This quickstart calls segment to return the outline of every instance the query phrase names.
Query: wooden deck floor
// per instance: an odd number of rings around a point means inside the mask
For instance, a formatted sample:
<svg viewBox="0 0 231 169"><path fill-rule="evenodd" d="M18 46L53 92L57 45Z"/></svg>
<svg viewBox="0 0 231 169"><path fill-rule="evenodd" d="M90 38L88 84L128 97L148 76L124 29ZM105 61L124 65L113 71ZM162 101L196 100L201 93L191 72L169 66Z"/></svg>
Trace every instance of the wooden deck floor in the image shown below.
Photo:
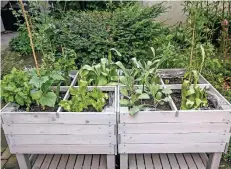
<svg viewBox="0 0 231 169"><path fill-rule="evenodd" d="M59 155L48 154L46 155L32 155L34 156L31 162L33 166L32 169L106 169L106 155L67 155L69 154Z"/></svg>
<svg viewBox="0 0 231 169"><path fill-rule="evenodd" d="M207 157L205 154L200 154L195 153L191 154L133 154L129 155L128 159L129 159L128 169L206 169Z"/></svg>

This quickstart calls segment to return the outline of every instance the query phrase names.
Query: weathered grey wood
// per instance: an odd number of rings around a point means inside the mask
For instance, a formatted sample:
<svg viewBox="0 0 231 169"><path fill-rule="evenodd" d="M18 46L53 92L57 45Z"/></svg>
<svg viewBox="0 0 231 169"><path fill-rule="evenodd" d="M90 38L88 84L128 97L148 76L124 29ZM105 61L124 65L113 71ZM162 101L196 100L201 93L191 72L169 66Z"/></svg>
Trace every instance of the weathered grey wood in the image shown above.
<svg viewBox="0 0 231 169"><path fill-rule="evenodd" d="M24 154L36 153L41 154L46 154L44 153L51 154L113 154L115 153L115 149L113 145L13 145L11 146L10 147L11 153L16 153L20 152Z"/></svg>
<svg viewBox="0 0 231 169"><path fill-rule="evenodd" d="M199 155L200 154L196 154L195 153L191 154L194 161L197 167L197 168L204 169L205 169L205 166L202 161Z"/></svg>
<svg viewBox="0 0 231 169"><path fill-rule="evenodd" d="M162 167L160 159L159 154L152 154L152 158L154 166L155 169L162 169Z"/></svg>
<svg viewBox="0 0 231 169"><path fill-rule="evenodd" d="M66 166L69 156L68 154L63 154L65 155L62 155L59 163L57 169L64 169Z"/></svg>
<svg viewBox="0 0 231 169"><path fill-rule="evenodd" d="M223 153L218 152L220 153L214 153L210 154L207 167L206 169L218 169L220 162L222 154Z"/></svg>
<svg viewBox="0 0 231 169"><path fill-rule="evenodd" d="M136 159L135 154L130 154L128 157L129 162L128 160L129 165L129 169L137 169L136 164ZM126 167L122 168L120 169L126 169L124 168Z"/></svg>
<svg viewBox="0 0 231 169"><path fill-rule="evenodd" d="M144 158L143 154L136 154L137 168L138 169L145 169Z"/></svg>
<svg viewBox="0 0 231 169"><path fill-rule="evenodd" d="M26 134L28 135L33 134L33 135L37 134L39 135L44 134L48 135L62 134L81 135L85 134L100 135L115 134L114 131L114 125L83 125L73 124L75 125L69 124L3 124L4 132L6 134L12 134L10 135L17 134Z"/></svg>
<svg viewBox="0 0 231 169"><path fill-rule="evenodd" d="M66 169L73 169L74 167L77 156L78 155L72 154L69 156L69 158L67 162Z"/></svg>
<svg viewBox="0 0 231 169"><path fill-rule="evenodd" d="M185 160L183 156L184 155L180 153L176 153L178 154L175 154L179 165L181 169L188 169L188 167Z"/></svg>
<svg viewBox="0 0 231 169"><path fill-rule="evenodd" d="M115 155L107 155L107 168L110 169L108 168L112 169L115 169Z"/></svg>
<svg viewBox="0 0 231 169"><path fill-rule="evenodd" d="M161 162L164 169L171 169L168 159L167 155L165 153L161 153L160 156Z"/></svg>
<svg viewBox="0 0 231 169"><path fill-rule="evenodd" d="M172 169L179 169L179 166L177 160L175 156L175 154L171 153L169 154L167 154L170 164L170 165Z"/></svg>
<svg viewBox="0 0 231 169"><path fill-rule="evenodd" d="M78 155L76 161L74 168L74 169L78 169L82 168L82 167L84 160L84 155Z"/></svg>
<svg viewBox="0 0 231 169"><path fill-rule="evenodd" d="M29 156L26 154L16 154L16 156L20 169L31 169L31 165L29 160Z"/></svg>
<svg viewBox="0 0 231 169"><path fill-rule="evenodd" d="M40 168L46 155L44 154L40 154L37 158L34 164L32 169L36 169Z"/></svg>
<svg viewBox="0 0 231 169"><path fill-rule="evenodd" d="M225 134L221 133L195 133L177 134L178 133L172 134L168 133L166 134L122 134L121 137L121 143L124 144L148 144L163 143L161 144L170 143L227 143L229 142L230 134L228 133Z"/></svg>
<svg viewBox="0 0 231 169"><path fill-rule="evenodd" d="M98 155L93 155L92 164L91 169L98 169L99 167L99 161L100 163L99 159L100 161L100 155L96 154Z"/></svg>
<svg viewBox="0 0 231 169"><path fill-rule="evenodd" d="M29 158L29 160L31 164L31 166L33 166L38 156L38 154L32 154Z"/></svg>
<svg viewBox="0 0 231 169"><path fill-rule="evenodd" d="M165 84L166 88L172 89L176 89L181 90L182 86L182 84ZM208 84L199 84L197 85L201 88L206 88L206 89L210 88L210 85Z"/></svg>
<svg viewBox="0 0 231 169"><path fill-rule="evenodd" d="M50 154L46 155L46 156L42 164L41 168L44 169L50 169L48 168L52 160L53 156L53 154Z"/></svg>
<svg viewBox="0 0 231 169"><path fill-rule="evenodd" d="M106 155L101 155L100 160L100 165L99 169L106 169L106 165L107 167L106 162Z"/></svg>
<svg viewBox="0 0 231 169"><path fill-rule="evenodd" d="M197 143L189 144L185 143L183 144L119 144L119 153L162 153L185 153L189 152L193 153L208 152L223 152L225 147L225 143Z"/></svg>
<svg viewBox="0 0 231 169"><path fill-rule="evenodd" d="M230 124L224 123L143 123L139 124L118 124L118 130L119 134L125 134L125 133L129 134L144 133L142 134L155 133L229 133L230 128Z"/></svg>
<svg viewBox="0 0 231 169"><path fill-rule="evenodd" d="M207 166L208 161L208 157L205 153L201 153L199 154L201 158L204 165Z"/></svg>
<svg viewBox="0 0 231 169"><path fill-rule="evenodd" d="M185 159L189 168L192 169L197 169L197 168L192 158L191 154L187 153L185 154L184 155Z"/></svg>
<svg viewBox="0 0 231 169"><path fill-rule="evenodd" d="M90 169L91 165L92 155L85 155L85 157L83 165L83 169Z"/></svg>
<svg viewBox="0 0 231 169"><path fill-rule="evenodd" d="M207 110L201 111L193 111L190 110L186 111L180 111L179 116L180 117L175 117L175 113L174 111L164 112L152 112L142 111L137 113L135 117L131 116L128 112L121 112L120 115L120 123L132 123L130 124L139 123L151 123L155 122L164 123L192 123L196 122L199 123L204 122L202 123L214 122L218 123L223 122L228 122L231 118L230 114L227 109L227 111L223 112L220 110L215 110L211 111Z"/></svg>
<svg viewBox="0 0 231 169"><path fill-rule="evenodd" d="M123 169L128 169L128 154L120 154L120 168Z"/></svg>
<svg viewBox="0 0 231 169"><path fill-rule="evenodd" d="M116 144L116 136L114 135L68 135L58 135L6 135L9 140L11 145L28 145L26 144L33 145L58 145L73 145L77 144L82 145L80 144L89 145L93 144L98 145L105 145L109 144L114 145Z"/></svg>
<svg viewBox="0 0 231 169"><path fill-rule="evenodd" d="M60 113L52 112L25 112L27 113L22 112L18 113L19 112L9 112L11 113L6 113L2 114L2 117L4 124L24 124L28 123L39 124L79 124L79 125L84 124L116 124L116 114L114 113L110 113L102 112L104 113L88 112L83 113L65 112L58 112Z"/></svg>
<svg viewBox="0 0 231 169"><path fill-rule="evenodd" d="M56 154L56 156L55 154L51 162L49 169L56 169L59 163L61 156L60 154Z"/></svg>
<svg viewBox="0 0 231 169"><path fill-rule="evenodd" d="M153 162L152 161L151 154L144 154L145 165L146 169L154 169Z"/></svg>

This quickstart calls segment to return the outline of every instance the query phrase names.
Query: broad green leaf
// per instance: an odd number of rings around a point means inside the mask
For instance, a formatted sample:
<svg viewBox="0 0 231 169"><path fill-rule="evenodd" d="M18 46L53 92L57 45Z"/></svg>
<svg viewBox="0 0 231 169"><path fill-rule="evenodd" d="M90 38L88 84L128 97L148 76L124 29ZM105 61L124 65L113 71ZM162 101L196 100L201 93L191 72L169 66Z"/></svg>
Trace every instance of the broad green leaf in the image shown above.
<svg viewBox="0 0 231 169"><path fill-rule="evenodd" d="M134 115L141 110L140 107L136 106L132 106L134 107L130 108L129 112L131 116L132 115L133 116Z"/></svg>
<svg viewBox="0 0 231 169"><path fill-rule="evenodd" d="M123 96L128 96L128 92L127 89L123 88L122 89L121 87L120 92Z"/></svg>
<svg viewBox="0 0 231 169"><path fill-rule="evenodd" d="M129 105L130 101L129 103L129 100L125 99L120 99L120 104L123 105Z"/></svg>
<svg viewBox="0 0 231 169"><path fill-rule="evenodd" d="M155 99L160 100L161 100L161 99L163 95L161 92L157 92L157 95L156 93Z"/></svg>
<svg viewBox="0 0 231 169"><path fill-rule="evenodd" d="M93 68L92 67L88 65L84 65L81 69L91 71L93 71Z"/></svg>
<svg viewBox="0 0 231 169"><path fill-rule="evenodd" d="M40 90L38 91L32 91L31 94L30 94L33 100L37 100L41 98L42 94L42 91Z"/></svg>
<svg viewBox="0 0 231 169"><path fill-rule="evenodd" d="M150 99L150 96L146 93L141 93L143 94L139 95L138 99Z"/></svg>
<svg viewBox="0 0 231 169"><path fill-rule="evenodd" d="M107 78L103 76L100 76L98 80L98 84L96 85L103 86L107 84Z"/></svg>
<svg viewBox="0 0 231 169"><path fill-rule="evenodd" d="M24 100L21 96L17 95L16 94L15 99L16 103L23 106L25 102L24 101Z"/></svg>
<svg viewBox="0 0 231 169"><path fill-rule="evenodd" d="M168 88L164 88L162 91L162 93L164 93L166 95L170 95L172 92L172 90Z"/></svg>
<svg viewBox="0 0 231 169"><path fill-rule="evenodd" d="M56 102L57 97L55 93L53 92L48 92L48 93L40 98L39 103L43 106L45 106L54 107Z"/></svg>

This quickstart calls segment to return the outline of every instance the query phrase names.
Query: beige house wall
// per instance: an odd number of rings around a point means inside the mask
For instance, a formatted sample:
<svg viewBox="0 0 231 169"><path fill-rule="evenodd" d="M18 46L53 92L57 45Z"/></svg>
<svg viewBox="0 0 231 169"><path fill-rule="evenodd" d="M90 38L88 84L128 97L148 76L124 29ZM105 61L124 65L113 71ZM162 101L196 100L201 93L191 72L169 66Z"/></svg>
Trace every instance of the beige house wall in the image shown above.
<svg viewBox="0 0 231 169"><path fill-rule="evenodd" d="M159 21L163 21L168 25L174 25L179 22L185 22L186 18L186 16L183 11L183 6L181 5L182 1L164 1L166 2L160 1L142 1L143 5L151 5L163 2L163 4L165 7L169 7L171 8L167 9L167 12L161 15L157 20Z"/></svg>

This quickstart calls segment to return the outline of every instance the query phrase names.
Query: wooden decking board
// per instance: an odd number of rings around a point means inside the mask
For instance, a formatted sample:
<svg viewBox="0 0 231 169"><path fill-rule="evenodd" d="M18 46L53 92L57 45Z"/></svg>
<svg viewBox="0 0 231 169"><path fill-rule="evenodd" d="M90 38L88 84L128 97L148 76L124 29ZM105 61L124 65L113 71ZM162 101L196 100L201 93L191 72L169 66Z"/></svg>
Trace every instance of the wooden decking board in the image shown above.
<svg viewBox="0 0 231 169"><path fill-rule="evenodd" d="M53 158L49 167L49 169L56 169L59 163L61 156L60 154L55 154Z"/></svg>
<svg viewBox="0 0 231 169"><path fill-rule="evenodd" d="M145 169L144 159L144 155L142 154L138 154L136 155L137 165L137 169Z"/></svg>
<svg viewBox="0 0 231 169"><path fill-rule="evenodd" d="M92 155L85 155L85 161L84 159L83 169L91 169Z"/></svg>
<svg viewBox="0 0 231 169"><path fill-rule="evenodd" d="M74 168L74 169L78 169L82 167L84 160L84 155L78 155L76 161Z"/></svg>
<svg viewBox="0 0 231 169"><path fill-rule="evenodd" d="M49 167L53 157L53 154L50 154L46 155L46 156L41 167L41 169L49 169Z"/></svg>
<svg viewBox="0 0 231 169"><path fill-rule="evenodd" d="M101 155L100 158L100 164L99 169L106 169L106 155Z"/></svg>
<svg viewBox="0 0 231 169"><path fill-rule="evenodd" d="M68 154L63 154L60 161L58 166L57 169L65 169L66 167L66 166L69 156Z"/></svg>
<svg viewBox="0 0 231 169"><path fill-rule="evenodd" d="M46 155L42 154L40 154L37 158L32 168L33 169L40 169L41 166L44 160Z"/></svg>
<svg viewBox="0 0 231 169"><path fill-rule="evenodd" d="M93 155L92 162L92 164L91 169L98 169L99 167L99 161L100 163L99 159L100 161L100 155Z"/></svg>
<svg viewBox="0 0 231 169"><path fill-rule="evenodd" d="M175 154L171 153L169 154L167 154L170 164L172 169L179 169L179 166L175 156Z"/></svg>
<svg viewBox="0 0 231 169"><path fill-rule="evenodd" d="M204 165L200 156L198 153L188 154L187 153L185 154L177 153L179 154L168 154L163 153L159 154L129 154L128 158L128 162L129 166L128 169L141 169L139 168L146 169L206 169L205 165Z"/></svg>
<svg viewBox="0 0 231 169"><path fill-rule="evenodd" d="M129 165L129 169L136 169L136 159L135 154L130 154L128 159L129 161L128 160Z"/></svg>
<svg viewBox="0 0 231 169"><path fill-rule="evenodd" d="M77 155L71 154L69 157L66 167L66 169L73 169L74 167L74 166L76 159Z"/></svg>

